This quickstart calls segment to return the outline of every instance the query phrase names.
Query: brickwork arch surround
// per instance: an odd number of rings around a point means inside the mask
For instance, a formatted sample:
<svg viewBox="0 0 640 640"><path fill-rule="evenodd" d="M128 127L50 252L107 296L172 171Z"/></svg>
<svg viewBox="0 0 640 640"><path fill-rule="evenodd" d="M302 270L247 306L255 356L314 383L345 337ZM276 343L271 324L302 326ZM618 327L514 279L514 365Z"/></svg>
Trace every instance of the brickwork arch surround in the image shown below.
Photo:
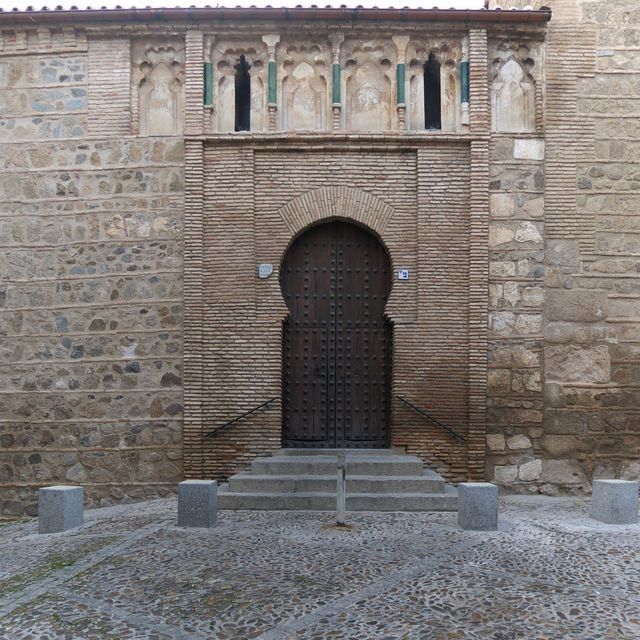
<svg viewBox="0 0 640 640"><path fill-rule="evenodd" d="M392 207L379 198L363 190L344 187L324 187L303 194L293 199L281 208L279 213L291 233L291 241L308 227L316 223L334 218L339 218L358 222L370 229L384 242L384 231L389 220L393 215L394 211ZM285 247L282 254L284 256Z"/></svg>
<svg viewBox="0 0 640 640"><path fill-rule="evenodd" d="M400 238L385 238L385 229L396 210L381 199L363 190L340 186L341 187L325 187L310 191L294 198L282 207L278 213L289 231L288 239L284 245L278 247L280 265L290 244L305 231L316 224L335 219L339 219L360 224L375 235L382 244L390 259L392 270L402 261L396 254L401 245ZM414 291L406 287L401 290L393 286L384 311L390 320L394 321L402 317L402 306L404 301L414 295ZM282 320L289 312L278 286L276 307Z"/></svg>

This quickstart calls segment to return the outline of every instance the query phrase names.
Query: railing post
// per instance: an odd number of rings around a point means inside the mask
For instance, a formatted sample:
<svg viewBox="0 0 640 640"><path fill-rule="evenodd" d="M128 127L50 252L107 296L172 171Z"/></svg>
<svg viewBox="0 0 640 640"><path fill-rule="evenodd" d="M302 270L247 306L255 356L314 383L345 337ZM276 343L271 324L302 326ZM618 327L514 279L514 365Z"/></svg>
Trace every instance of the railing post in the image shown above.
<svg viewBox="0 0 640 640"><path fill-rule="evenodd" d="M337 455L337 505L336 526L341 527L346 526L346 453L343 451L339 451Z"/></svg>

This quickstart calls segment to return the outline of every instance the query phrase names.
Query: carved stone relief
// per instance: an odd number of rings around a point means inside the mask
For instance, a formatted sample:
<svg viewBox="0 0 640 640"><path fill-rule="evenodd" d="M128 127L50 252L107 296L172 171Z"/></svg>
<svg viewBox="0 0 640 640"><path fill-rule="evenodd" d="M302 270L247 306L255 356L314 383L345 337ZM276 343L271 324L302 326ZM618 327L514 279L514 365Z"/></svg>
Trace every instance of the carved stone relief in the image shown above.
<svg viewBox="0 0 640 640"><path fill-rule="evenodd" d="M542 103L541 86L541 79L536 77L541 65L538 64L541 53L538 48L533 48L516 41L502 41L491 45L490 50L492 69L491 78L491 89L492 129L499 132L532 132L536 130L536 112L541 110Z"/></svg>
<svg viewBox="0 0 640 640"><path fill-rule="evenodd" d="M132 42L132 97L133 131L143 135L178 135L182 132L183 108L184 42L177 38L164 38Z"/></svg>
<svg viewBox="0 0 640 640"><path fill-rule="evenodd" d="M395 47L391 40L347 40L343 46L342 59L342 92L345 111L343 125L350 130L389 130L395 128L397 117L395 106L395 66L396 62Z"/></svg>
<svg viewBox="0 0 640 640"><path fill-rule="evenodd" d="M391 39L347 38L334 52L341 65L341 108L332 115L332 46L321 36L294 37L287 35L274 48L277 67L277 114L273 105L272 126L287 130L327 130L338 127L349 130L383 131L396 129L399 121L396 99L396 46ZM541 121L542 83L537 74L541 68L541 43L524 43L504 38L490 43L493 130L515 132L535 131L537 123ZM406 129L417 131L425 129L425 68L430 56L438 62L434 72L440 77L439 123L431 126L446 132L463 132L467 126L462 117L460 63L462 59L462 36L412 38L406 46L405 85ZM228 132L236 130L236 69L242 55L249 66L250 100L250 129L255 132L269 129L269 110L267 102L268 53L264 40L257 37L209 42L204 58L212 62L214 80L210 128L214 131ZM171 51L176 58L178 53L167 45L167 51L151 53L156 58L140 62L140 73L149 84L148 95L140 90L141 100L145 99L158 124L156 130L167 131L169 116L160 107L181 80L174 70L179 67L179 60L171 60ZM435 69L430 62L430 78ZM427 111L433 114L433 103Z"/></svg>
<svg viewBox="0 0 640 640"><path fill-rule="evenodd" d="M461 41L457 40L411 40L407 48L407 56L406 93L409 97L407 108L407 128L411 130L425 130L424 93L424 67L431 52L440 64L441 103L441 130L447 132L456 132L461 130L461 92L460 63L462 55Z"/></svg>
<svg viewBox="0 0 640 640"><path fill-rule="evenodd" d="M268 121L267 98L267 53L266 46L257 35L256 40L215 41L209 54L213 67L213 104L212 127L215 132L234 132L236 123L235 76L241 54L250 66L250 131L266 131Z"/></svg>
<svg viewBox="0 0 640 640"><path fill-rule="evenodd" d="M331 78L330 49L327 42L296 44L284 42L281 47L285 52L279 75L282 79L279 110L281 114L281 125L283 130L328 130L328 117L331 101Z"/></svg>

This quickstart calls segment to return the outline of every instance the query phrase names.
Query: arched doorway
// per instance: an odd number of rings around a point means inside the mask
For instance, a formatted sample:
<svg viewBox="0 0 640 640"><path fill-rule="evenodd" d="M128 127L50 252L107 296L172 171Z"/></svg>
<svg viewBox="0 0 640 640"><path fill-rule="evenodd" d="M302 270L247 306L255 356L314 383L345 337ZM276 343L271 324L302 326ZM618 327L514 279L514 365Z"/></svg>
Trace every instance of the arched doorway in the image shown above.
<svg viewBox="0 0 640 640"><path fill-rule="evenodd" d="M391 289L391 265L386 251L378 239L362 227L342 221L333 221L312 227L295 240L287 251L281 267L280 285L290 313L283 327L283 446L288 447L338 448L375 448L389 446L389 436L392 337L391 324L384 316L384 308Z"/></svg>

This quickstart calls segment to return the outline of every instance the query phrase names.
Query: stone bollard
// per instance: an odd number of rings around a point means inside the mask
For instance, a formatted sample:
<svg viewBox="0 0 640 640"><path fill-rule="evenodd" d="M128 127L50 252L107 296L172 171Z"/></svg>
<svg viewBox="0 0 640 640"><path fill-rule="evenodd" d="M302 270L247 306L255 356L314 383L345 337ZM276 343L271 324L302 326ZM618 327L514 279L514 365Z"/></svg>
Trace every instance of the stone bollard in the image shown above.
<svg viewBox="0 0 640 640"><path fill-rule="evenodd" d="M609 479L593 480L591 515L593 519L610 524L630 524L638 522L638 508L639 486L637 481L632 481Z"/></svg>
<svg viewBox="0 0 640 640"><path fill-rule="evenodd" d="M41 488L38 493L38 507L39 533L55 533L78 527L83 524L83 508L84 488L79 486L67 486L61 485Z"/></svg>
<svg viewBox="0 0 640 640"><path fill-rule="evenodd" d="M458 525L465 530L487 531L498 530L498 486L491 483L459 483L458 488Z"/></svg>
<svg viewBox="0 0 640 640"><path fill-rule="evenodd" d="M209 528L215 526L217 517L217 482L212 480L186 480L178 484L178 526L185 527L196 527Z"/></svg>

